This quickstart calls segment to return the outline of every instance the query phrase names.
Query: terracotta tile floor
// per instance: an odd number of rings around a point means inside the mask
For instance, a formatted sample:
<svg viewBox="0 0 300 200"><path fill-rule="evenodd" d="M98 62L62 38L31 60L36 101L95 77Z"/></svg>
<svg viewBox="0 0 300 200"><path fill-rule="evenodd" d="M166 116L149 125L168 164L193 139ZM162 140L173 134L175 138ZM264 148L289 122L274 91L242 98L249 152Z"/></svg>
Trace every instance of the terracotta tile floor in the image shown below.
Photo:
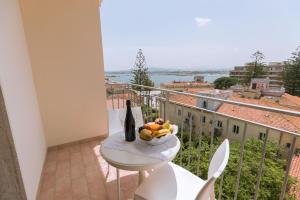
<svg viewBox="0 0 300 200"><path fill-rule="evenodd" d="M100 144L100 140L93 140L93 141L77 143L68 145L54 149L48 151L43 173L39 197L38 200L70 200L68 199L77 200L112 200L117 199L117 190L116 171L114 167L110 166L110 171L107 177L107 164L103 159L99 153ZM132 199L133 195L138 183L138 176L137 172L121 171L121 195L122 199Z"/></svg>

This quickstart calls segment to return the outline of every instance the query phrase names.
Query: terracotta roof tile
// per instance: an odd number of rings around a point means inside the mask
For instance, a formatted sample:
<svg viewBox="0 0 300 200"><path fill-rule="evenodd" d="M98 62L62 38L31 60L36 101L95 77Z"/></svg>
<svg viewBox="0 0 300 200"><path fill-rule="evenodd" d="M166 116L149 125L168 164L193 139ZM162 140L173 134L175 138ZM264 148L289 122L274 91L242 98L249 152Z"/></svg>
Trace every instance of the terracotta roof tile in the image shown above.
<svg viewBox="0 0 300 200"><path fill-rule="evenodd" d="M300 132L300 117L291 116L289 115L272 112L251 108L240 106L233 105L224 103L226 104L221 105L218 112L237 117L247 120L253 121L264 124L274 127L284 129L290 131L295 131ZM228 99L232 100L247 103L259 105L272 107L290 110L296 110L294 107L300 106L300 98L296 97L286 94L277 101L272 100L267 97L263 97L259 99L242 98L239 94L234 94ZM294 105L293 109L289 106L285 106L287 105ZM285 104L281 103L283 100ZM296 102L299 101L299 104Z"/></svg>
<svg viewBox="0 0 300 200"><path fill-rule="evenodd" d="M197 87L202 86L200 87L205 86L211 86L211 84L206 82L201 82L183 81L181 82L174 82L162 84L162 86L169 87Z"/></svg>
<svg viewBox="0 0 300 200"><path fill-rule="evenodd" d="M211 87L207 87L203 88L188 88L184 90L186 92L198 94L196 93L203 93L208 92L213 90L213 88Z"/></svg>
<svg viewBox="0 0 300 200"><path fill-rule="evenodd" d="M292 160L290 171L289 175L297 179L298 181L296 185L295 187L294 185L294 187L290 189L290 193L293 194L295 194L296 198L296 199L300 199L300 155L295 155Z"/></svg>
<svg viewBox="0 0 300 200"><path fill-rule="evenodd" d="M189 105L196 106L197 104L197 99L193 97L185 95L184 95L174 94L176 95L172 95L168 98L172 101L173 101Z"/></svg>

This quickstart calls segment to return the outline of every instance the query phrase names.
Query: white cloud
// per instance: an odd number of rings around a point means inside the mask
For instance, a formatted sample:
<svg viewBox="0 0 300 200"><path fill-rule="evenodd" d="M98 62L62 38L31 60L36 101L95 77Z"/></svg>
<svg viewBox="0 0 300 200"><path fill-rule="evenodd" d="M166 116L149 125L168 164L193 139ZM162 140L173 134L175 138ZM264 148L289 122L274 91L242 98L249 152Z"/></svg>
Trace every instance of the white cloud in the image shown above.
<svg viewBox="0 0 300 200"><path fill-rule="evenodd" d="M197 26L200 27L204 27L205 26L213 20L209 18L205 18L197 17L193 19L195 20Z"/></svg>

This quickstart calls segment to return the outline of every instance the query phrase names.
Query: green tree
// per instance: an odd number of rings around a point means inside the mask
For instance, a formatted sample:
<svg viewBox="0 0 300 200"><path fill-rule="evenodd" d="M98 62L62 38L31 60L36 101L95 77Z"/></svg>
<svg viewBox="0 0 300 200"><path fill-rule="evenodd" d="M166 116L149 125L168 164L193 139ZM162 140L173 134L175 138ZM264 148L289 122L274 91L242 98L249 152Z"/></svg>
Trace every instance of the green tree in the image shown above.
<svg viewBox="0 0 300 200"><path fill-rule="evenodd" d="M258 199L266 199L271 200L279 199L280 194L285 172L286 160L277 156L282 149L278 148L277 144L268 140L266 150L265 163L261 179ZM203 179L207 179L207 175L209 162L210 142L210 138L206 136L202 137L201 143L199 143L199 136L193 134L191 147L189 144L189 133L184 133L182 139L182 151L178 153L178 154L174 161L175 163L180 165L196 175L197 175ZM257 177L260 165L263 142L255 138L249 138L245 143L243 162L237 199L244 200L253 199L255 191L255 187L257 182ZM221 199L233 199L235 191L236 181L237 175L239 168L240 150L241 146L239 142L235 141L230 141L230 156L229 161L224 173L224 179ZM223 139L220 137L214 137L214 143L213 147L215 152L216 148L220 145ZM216 196L218 199L220 182L220 177L215 184ZM290 177L288 183L288 189L295 185L296 181ZM285 198L291 200L296 198L291 194L287 194ZM190 164L188 164L189 154L191 158ZM178 135L182 135L179 132Z"/></svg>
<svg viewBox="0 0 300 200"><path fill-rule="evenodd" d="M264 69L265 65L263 62L263 61L265 57L263 53L259 51L256 51L256 52L252 54L251 59L252 57L253 61L249 63L247 63L246 68L246 74L243 82L245 83L243 84L249 85L251 81L252 78L263 78L265 74L265 73Z"/></svg>
<svg viewBox="0 0 300 200"><path fill-rule="evenodd" d="M146 64L146 60L144 55L143 54L142 49L139 49L137 54L136 57L135 63L133 69L131 73L132 75L131 83L134 84L149 86L154 86L154 84L152 80L150 78ZM134 88L139 90L141 88ZM145 90L147 89L143 89L141 90Z"/></svg>
<svg viewBox="0 0 300 200"><path fill-rule="evenodd" d="M215 89L227 89L231 86L236 85L238 82L238 80L234 78L230 77L221 77L219 78L214 81L214 85Z"/></svg>
<svg viewBox="0 0 300 200"><path fill-rule="evenodd" d="M286 92L292 95L300 96L300 45L296 50L296 52L292 53L292 57L286 62L285 63L283 74L283 78L284 86L286 90Z"/></svg>

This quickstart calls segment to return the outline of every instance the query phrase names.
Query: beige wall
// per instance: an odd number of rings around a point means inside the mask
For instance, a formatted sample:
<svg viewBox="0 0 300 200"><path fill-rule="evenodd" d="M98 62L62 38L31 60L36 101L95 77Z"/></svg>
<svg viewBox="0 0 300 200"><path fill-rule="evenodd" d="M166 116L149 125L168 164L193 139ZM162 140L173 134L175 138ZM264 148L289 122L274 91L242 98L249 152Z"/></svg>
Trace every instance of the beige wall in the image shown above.
<svg viewBox="0 0 300 200"><path fill-rule="evenodd" d="M99 8L99 2L95 0L21 0L23 18L26 36L29 48L30 56L33 68L33 74L46 135L47 145L51 146L83 139L102 135L107 133L106 100L104 81L104 75L103 58L100 27Z"/></svg>
<svg viewBox="0 0 300 200"><path fill-rule="evenodd" d="M16 150L21 172L28 200L33 200L36 196L41 173L46 152L46 147L41 119L33 81L32 77L31 66L28 55L24 32L18 0L5 0L0 2L0 84L2 89L8 116Z"/></svg>

